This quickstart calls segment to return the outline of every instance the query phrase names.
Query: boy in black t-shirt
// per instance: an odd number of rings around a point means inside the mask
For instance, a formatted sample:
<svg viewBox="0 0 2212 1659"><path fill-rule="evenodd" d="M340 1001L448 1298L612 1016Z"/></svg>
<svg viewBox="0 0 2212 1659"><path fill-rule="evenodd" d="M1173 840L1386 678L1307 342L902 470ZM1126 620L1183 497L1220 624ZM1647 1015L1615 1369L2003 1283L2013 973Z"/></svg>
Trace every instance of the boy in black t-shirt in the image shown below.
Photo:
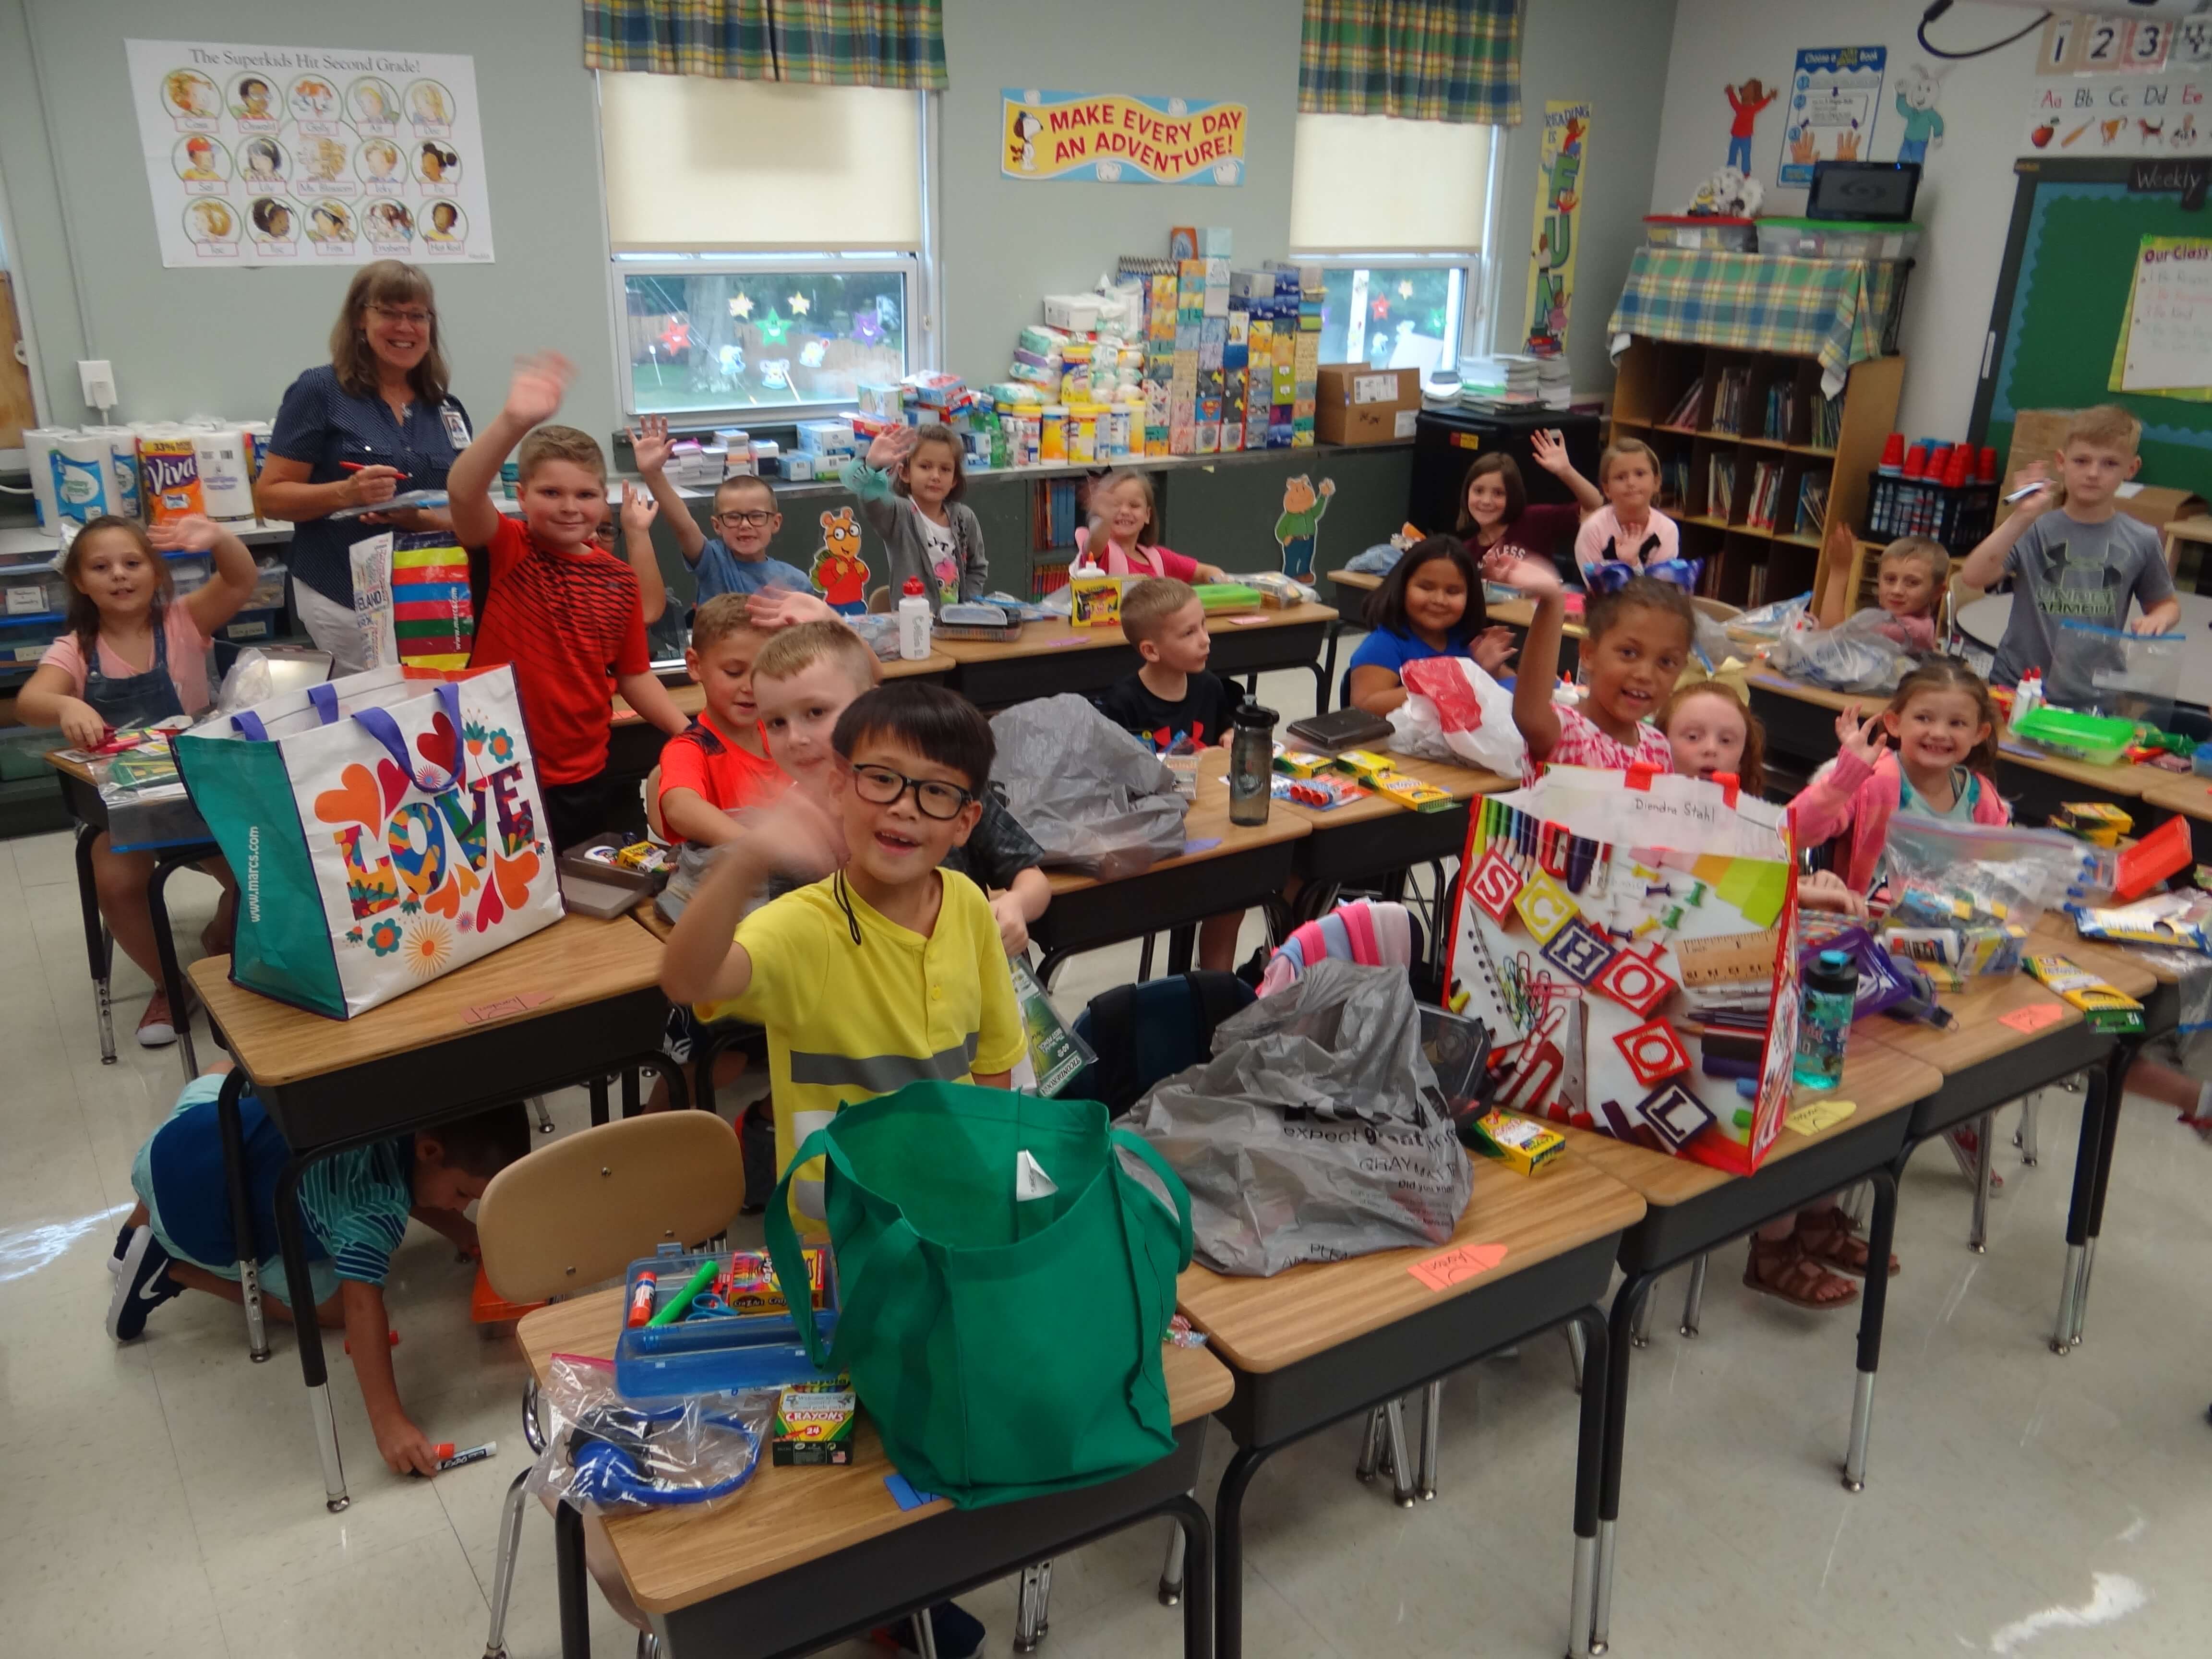
<svg viewBox="0 0 2212 1659"><path fill-rule="evenodd" d="M1211 649L1202 601L1189 585L1174 578L1151 578L1129 585L1121 596L1121 621L1125 637L1138 650L1143 666L1109 688L1098 700L1098 707L1112 720L1164 753L1228 744L1234 710L1243 699L1235 688L1205 668ZM1200 927L1198 958L1200 969L1231 971L1243 913L1240 911L1209 916Z"/></svg>

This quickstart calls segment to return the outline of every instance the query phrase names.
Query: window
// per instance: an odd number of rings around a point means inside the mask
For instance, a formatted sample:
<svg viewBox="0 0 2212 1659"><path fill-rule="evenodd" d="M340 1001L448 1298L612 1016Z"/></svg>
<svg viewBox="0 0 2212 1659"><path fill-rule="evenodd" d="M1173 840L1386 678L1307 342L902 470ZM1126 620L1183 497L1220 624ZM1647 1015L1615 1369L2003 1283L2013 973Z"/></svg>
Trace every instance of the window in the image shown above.
<svg viewBox="0 0 2212 1659"><path fill-rule="evenodd" d="M1320 355L1322 362L1364 362L1374 367L1449 368L1474 348L1486 276L1485 253L1492 209L1493 129L1478 125L1303 113L1297 118L1291 232L1294 257L1324 267L1325 298Z"/></svg>
<svg viewBox="0 0 2212 1659"><path fill-rule="evenodd" d="M774 408L781 416L852 404L861 384L892 382L934 358L926 318L927 222L926 94L884 89L605 73L599 77L609 232L615 270L617 348L627 368L627 412L696 416Z"/></svg>

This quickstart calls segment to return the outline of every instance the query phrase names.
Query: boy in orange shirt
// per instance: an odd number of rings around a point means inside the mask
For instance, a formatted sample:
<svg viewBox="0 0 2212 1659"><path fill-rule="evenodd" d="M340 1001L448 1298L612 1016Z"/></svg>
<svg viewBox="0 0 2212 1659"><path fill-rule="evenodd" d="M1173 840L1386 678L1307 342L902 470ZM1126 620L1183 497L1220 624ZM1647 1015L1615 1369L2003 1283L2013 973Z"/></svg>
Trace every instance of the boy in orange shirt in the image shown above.
<svg viewBox="0 0 2212 1659"><path fill-rule="evenodd" d="M767 636L748 617L746 596L732 593L714 596L698 608L685 657L687 670L705 691L705 709L665 746L650 793L662 835L673 844L704 849L734 839L739 830L732 812L772 799L789 781L766 752L752 688L753 665Z"/></svg>

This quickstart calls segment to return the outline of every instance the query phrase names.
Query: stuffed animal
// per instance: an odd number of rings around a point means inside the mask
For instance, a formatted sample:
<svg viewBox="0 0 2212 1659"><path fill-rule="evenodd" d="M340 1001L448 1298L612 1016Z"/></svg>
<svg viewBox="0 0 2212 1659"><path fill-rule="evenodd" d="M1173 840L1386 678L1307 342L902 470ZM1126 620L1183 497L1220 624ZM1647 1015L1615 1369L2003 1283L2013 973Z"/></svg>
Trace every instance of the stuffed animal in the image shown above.
<svg viewBox="0 0 2212 1659"><path fill-rule="evenodd" d="M1685 212L1691 216L1756 217L1763 201L1764 187L1759 180L1731 166L1722 168L1702 183Z"/></svg>

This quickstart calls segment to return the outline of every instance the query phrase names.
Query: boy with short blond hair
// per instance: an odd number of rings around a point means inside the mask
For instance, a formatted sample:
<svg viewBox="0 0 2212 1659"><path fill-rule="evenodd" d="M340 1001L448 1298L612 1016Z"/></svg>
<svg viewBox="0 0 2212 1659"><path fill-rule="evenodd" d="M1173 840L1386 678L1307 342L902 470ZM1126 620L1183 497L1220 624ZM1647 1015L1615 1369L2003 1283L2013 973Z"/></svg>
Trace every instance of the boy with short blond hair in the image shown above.
<svg viewBox="0 0 2212 1659"><path fill-rule="evenodd" d="M626 562L592 544L606 501L605 457L594 439L573 428L542 424L556 413L574 370L565 359L549 352L518 363L505 406L452 465L447 483L453 529L464 548L489 550L489 587L477 629L471 666L513 665L546 811L548 836L556 852L606 830L639 828L639 804L634 782L610 772L607 763L612 712L608 678L640 715L672 735L688 723L649 666L637 576ZM521 520L503 518L489 494L504 459L517 444Z"/></svg>
<svg viewBox="0 0 2212 1659"><path fill-rule="evenodd" d="M695 603L701 605L721 593L748 594L773 586L805 593L812 588L809 577L788 563L769 557L767 550L782 524L773 487L763 478L750 474L725 477L716 488L710 521L715 532L710 538L694 520L690 505L666 477L665 468L672 453L665 417L649 417L629 434L637 471L667 518L680 553L697 580Z"/></svg>
<svg viewBox="0 0 2212 1659"><path fill-rule="evenodd" d="M2027 467L2013 483L2042 485L1972 550L1959 574L1965 584L1984 589L2008 574L2015 583L2010 617L1990 677L1992 684L2014 685L2027 669L2037 666L2051 675L2045 694L2058 707L2082 707L2094 689L2053 671L2054 624L2068 619L2144 634L2167 632L2179 622L2180 609L2158 535L2150 526L2120 512L2118 489L2140 470L2140 422L2124 408L2103 404L2080 411L2069 421L2063 446L2054 457L2061 471L2056 490L2042 462ZM2138 602L2143 613L2131 621L2129 610Z"/></svg>
<svg viewBox="0 0 2212 1659"><path fill-rule="evenodd" d="M726 592L707 601L697 612L685 657L687 670L705 692L705 708L664 746L653 788L662 833L673 843L714 847L734 838L738 830L732 812L773 798L789 781L765 752L752 686L758 656L769 641L748 617L744 596Z"/></svg>

